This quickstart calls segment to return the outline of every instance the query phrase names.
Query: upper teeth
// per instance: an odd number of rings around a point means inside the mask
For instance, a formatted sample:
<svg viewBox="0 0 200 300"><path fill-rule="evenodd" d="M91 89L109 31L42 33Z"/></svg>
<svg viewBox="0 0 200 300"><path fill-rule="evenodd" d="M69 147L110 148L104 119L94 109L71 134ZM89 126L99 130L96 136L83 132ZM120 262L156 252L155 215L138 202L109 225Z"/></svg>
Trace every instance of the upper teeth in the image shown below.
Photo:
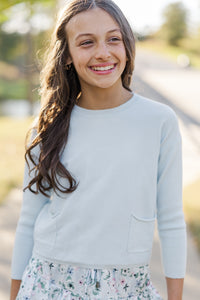
<svg viewBox="0 0 200 300"><path fill-rule="evenodd" d="M93 70L98 71L105 71L111 69L115 68L114 67L114 64L109 66L103 67L91 67Z"/></svg>

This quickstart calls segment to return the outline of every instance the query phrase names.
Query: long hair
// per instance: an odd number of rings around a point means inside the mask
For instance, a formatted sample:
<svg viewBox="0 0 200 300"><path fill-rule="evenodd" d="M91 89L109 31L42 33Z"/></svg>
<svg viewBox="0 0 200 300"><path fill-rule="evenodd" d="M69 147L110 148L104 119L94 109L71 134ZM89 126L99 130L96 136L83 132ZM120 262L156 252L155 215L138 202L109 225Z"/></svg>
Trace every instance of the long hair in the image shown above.
<svg viewBox="0 0 200 300"><path fill-rule="evenodd" d="M77 98L81 92L81 86L75 69L73 65L69 70L65 67L69 54L68 42L66 36L66 25L72 17L80 13L97 7L106 11L116 21L120 28L126 52L127 60L126 65L121 77L123 87L130 91L130 86L132 74L134 69L135 51L135 39L131 28L127 20L117 5L112 0L72 0L61 12L58 18L52 37L49 49L44 62L44 66L41 72L41 86L40 91L42 104L36 129L37 133L30 143L26 148L25 157L27 164L29 160L33 164L33 168L29 171L34 171L34 175L25 189L29 188L34 193L40 192L47 196L47 192L51 189L65 193L70 193L74 191L78 185L70 173L60 161L60 156L65 146L67 147L68 134L70 121L70 117L72 110ZM59 176L69 180L69 188L62 185L59 181ZM39 146L39 153L36 160L33 151L36 146ZM36 187L33 191L33 185Z"/></svg>

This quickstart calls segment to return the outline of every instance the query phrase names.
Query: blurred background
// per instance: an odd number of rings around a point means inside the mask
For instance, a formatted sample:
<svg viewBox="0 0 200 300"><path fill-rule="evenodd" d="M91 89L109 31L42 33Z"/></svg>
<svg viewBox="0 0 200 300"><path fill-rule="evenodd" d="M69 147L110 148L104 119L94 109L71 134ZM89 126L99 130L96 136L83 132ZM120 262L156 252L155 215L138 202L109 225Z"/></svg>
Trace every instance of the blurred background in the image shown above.
<svg viewBox="0 0 200 300"><path fill-rule="evenodd" d="M170 105L177 113L182 136L183 150L183 195L185 216L191 236L189 249L194 260L188 268L188 277L185 284L190 290L186 290L184 299L189 299L189 295L195 300L196 295L200 296L200 291L197 283L200 276L200 263L199 259L200 247L200 97L200 0L182 1L159 0L145 1L116 0L132 26L136 41L136 62L132 85L134 91L157 101ZM31 123L38 112L40 105L38 90L40 85L39 76L43 55L48 46L57 12L68 1L58 0L38 0L32 1L8 0L0 0L0 7L0 222L1 226L0 231L3 243L0 249L0 299L8 299L10 263L14 237L14 233L21 203L21 189L23 177L25 135ZM158 287L163 290L163 284L156 277L156 267L152 267ZM157 263L153 256L152 262L153 266Z"/></svg>

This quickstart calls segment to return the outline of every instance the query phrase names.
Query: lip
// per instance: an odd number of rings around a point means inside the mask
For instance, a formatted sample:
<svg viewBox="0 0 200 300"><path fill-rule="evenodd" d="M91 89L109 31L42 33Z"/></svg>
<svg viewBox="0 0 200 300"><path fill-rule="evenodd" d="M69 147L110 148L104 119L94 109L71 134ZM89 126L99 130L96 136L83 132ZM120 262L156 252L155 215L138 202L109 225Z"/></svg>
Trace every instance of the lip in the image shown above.
<svg viewBox="0 0 200 300"><path fill-rule="evenodd" d="M101 75L105 75L110 74L116 69L117 63L105 63L103 64L93 65L89 67L90 71L91 71L96 74ZM95 70L91 68L98 67L106 67L111 65L114 65L114 68L107 70Z"/></svg>

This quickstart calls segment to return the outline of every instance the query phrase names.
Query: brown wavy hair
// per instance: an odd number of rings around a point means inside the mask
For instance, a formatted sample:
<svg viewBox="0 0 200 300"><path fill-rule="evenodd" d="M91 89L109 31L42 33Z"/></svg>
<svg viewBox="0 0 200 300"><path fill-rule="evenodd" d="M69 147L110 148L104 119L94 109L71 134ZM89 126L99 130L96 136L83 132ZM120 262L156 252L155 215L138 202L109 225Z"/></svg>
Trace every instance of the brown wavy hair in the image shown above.
<svg viewBox="0 0 200 300"><path fill-rule="evenodd" d="M98 7L106 11L117 22L120 27L126 51L127 59L126 65L121 77L122 77L122 86L131 92L130 86L132 74L134 69L135 51L135 39L131 28L127 20L117 5L112 0L72 0L61 12L55 27L48 52L44 61L44 66L41 72L41 86L40 91L42 106L36 128L36 134L29 145L27 143L25 157L26 161L29 166L29 174L33 171L34 175L25 189L29 188L34 194L40 192L47 196L51 189L65 193L70 193L74 191L78 185L70 173L60 161L60 156L67 143L71 112L78 96L81 94L81 86L75 69L73 63L70 70L66 69L66 63L69 56L69 50L65 27L71 18L79 13ZM69 183L68 189L59 182L59 176L68 179ZM34 152L39 146L39 153L36 158ZM34 165L30 169L30 162Z"/></svg>

